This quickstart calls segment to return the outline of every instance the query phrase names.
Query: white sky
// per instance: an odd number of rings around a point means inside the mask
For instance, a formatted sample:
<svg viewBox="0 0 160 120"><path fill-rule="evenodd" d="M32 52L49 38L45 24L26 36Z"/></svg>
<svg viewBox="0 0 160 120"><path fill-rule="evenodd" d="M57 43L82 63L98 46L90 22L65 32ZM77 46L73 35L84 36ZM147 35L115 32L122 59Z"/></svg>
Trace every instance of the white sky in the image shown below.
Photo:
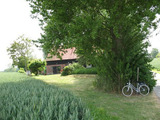
<svg viewBox="0 0 160 120"><path fill-rule="evenodd" d="M27 2L24 0L1 0L0 3L0 71L4 70L4 69L8 68L8 64L10 64L12 60L10 60L8 55L6 51L7 47L9 47L11 43L15 40L21 35L24 34L26 38L27 37L31 39L36 39L40 38L40 33L42 33L41 29L40 29L38 20L37 19L33 19L30 17L31 13L31 9L29 6L28 2ZM43 55L41 51L37 50L39 49L37 47L35 51L33 54L38 58L42 58Z"/></svg>
<svg viewBox="0 0 160 120"><path fill-rule="evenodd" d="M2 71L7 68L8 68L8 65L11 64L12 59L11 61L8 56L6 50L14 40L16 40L19 36L23 34L27 37L31 39L36 39L40 38L40 33L42 33L41 29L40 29L38 20L37 19L33 19L30 17L31 13L31 9L29 6L28 2L27 2L24 0L1 0L0 3L0 71ZM156 36L153 33L153 37L150 38L150 41L152 46L147 50L151 51L152 48L158 48L160 51L160 34ZM37 58L42 58L43 55L42 52L37 49L34 54L35 56L36 54ZM156 33L159 33L160 29L159 27L159 30L156 31Z"/></svg>
<svg viewBox="0 0 160 120"><path fill-rule="evenodd" d="M148 48L148 51L151 52L152 48L157 48L159 51L160 53L160 25L158 25L158 28L152 33L150 38L149 39L151 45L152 46ZM160 17L160 16L159 15L159 17ZM160 23L159 22L159 24L160 24Z"/></svg>

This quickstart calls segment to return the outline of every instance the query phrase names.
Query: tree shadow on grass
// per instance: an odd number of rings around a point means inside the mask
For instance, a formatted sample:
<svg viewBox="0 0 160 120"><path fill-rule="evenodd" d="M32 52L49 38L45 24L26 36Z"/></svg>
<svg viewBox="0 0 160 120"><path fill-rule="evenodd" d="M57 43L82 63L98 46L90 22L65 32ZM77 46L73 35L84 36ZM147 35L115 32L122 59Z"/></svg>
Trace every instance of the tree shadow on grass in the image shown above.
<svg viewBox="0 0 160 120"><path fill-rule="evenodd" d="M95 112L97 113L93 113L98 115L97 112L100 112L99 110L102 110L104 114L104 116L116 116L114 117L126 120L124 119L135 119L135 116L137 116L137 119L149 119L158 118L158 114L157 110L160 108L156 108L156 101L154 97L155 96L152 92L149 96L144 97L139 95L129 97L131 98L124 97L123 95L119 94L112 94L97 90L93 85L94 80L96 79L94 75L68 75L70 76L60 77L60 76L52 78L49 80L43 80L48 83L62 88L71 91L77 96L81 98L90 108L92 112L95 110L97 111ZM127 114L123 113L126 112Z"/></svg>

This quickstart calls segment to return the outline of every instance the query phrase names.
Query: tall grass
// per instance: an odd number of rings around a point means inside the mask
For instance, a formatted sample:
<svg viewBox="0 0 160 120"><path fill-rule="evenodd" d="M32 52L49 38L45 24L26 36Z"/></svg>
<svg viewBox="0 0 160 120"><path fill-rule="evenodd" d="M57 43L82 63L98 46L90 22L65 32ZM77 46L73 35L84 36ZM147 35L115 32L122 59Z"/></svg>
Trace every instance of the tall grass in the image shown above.
<svg viewBox="0 0 160 120"><path fill-rule="evenodd" d="M60 89L59 88L52 85L45 84L44 82L28 77L27 76L23 74L13 73L0 73L0 92L1 90L0 99L0 120L53 120L91 120L90 112L89 111L82 102L81 100L73 96L70 92Z"/></svg>

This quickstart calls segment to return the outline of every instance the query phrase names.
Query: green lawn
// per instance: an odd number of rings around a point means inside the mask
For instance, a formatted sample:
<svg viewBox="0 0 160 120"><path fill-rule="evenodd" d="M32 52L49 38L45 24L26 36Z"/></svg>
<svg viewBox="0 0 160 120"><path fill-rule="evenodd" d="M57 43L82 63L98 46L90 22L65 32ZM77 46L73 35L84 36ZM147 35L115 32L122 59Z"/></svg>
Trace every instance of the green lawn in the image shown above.
<svg viewBox="0 0 160 120"><path fill-rule="evenodd" d="M74 94L82 99L89 107L93 116L95 116L95 120L106 120L110 119L117 120L115 119L126 120L160 120L160 102L157 98L153 92L147 96L145 97L138 95L132 96L128 98L121 95L115 94L109 94L102 91L100 91L94 88L93 83L97 76L93 75L73 75L62 77L64 76L56 75L50 75L46 76L38 76L34 78L42 80L45 82L49 84L55 85L68 90L72 92Z"/></svg>

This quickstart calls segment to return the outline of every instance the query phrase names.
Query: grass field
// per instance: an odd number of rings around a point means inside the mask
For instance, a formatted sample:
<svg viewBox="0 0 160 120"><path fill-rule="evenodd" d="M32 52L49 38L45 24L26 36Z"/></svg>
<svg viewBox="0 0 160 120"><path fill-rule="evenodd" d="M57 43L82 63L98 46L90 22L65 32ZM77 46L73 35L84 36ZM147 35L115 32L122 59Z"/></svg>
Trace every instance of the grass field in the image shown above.
<svg viewBox="0 0 160 120"><path fill-rule="evenodd" d="M91 114L95 120L160 120L160 102L157 98L154 93L149 94L148 96L144 97L138 95L127 98L121 95L115 94L109 94L99 90L95 89L92 82L96 79L96 75L72 75L63 77L59 75L51 75L45 76L29 77L24 74L16 73L0 73L0 120L3 118L7 119L18 120L25 118L27 120L34 120L39 117L44 120L52 118L53 112L57 114L57 110L53 108L56 108L54 104L58 101L58 105L62 106L66 106L66 102L60 102L68 99L76 103L75 106L80 105L82 110L87 112L83 113L83 115L86 116L84 120L89 120L89 116L87 119L87 115L89 115L88 110L83 107L88 106L90 110ZM64 112L60 111L61 117L64 113L62 120L66 120L65 117L69 115ZM70 104L71 107L75 112L77 108L71 105L75 104ZM56 117L54 120L59 120L61 119ZM61 98L57 100L58 96ZM79 99L80 97L82 100L82 102ZM75 119L68 119L71 120L77 120ZM86 105L82 105L83 102Z"/></svg>
<svg viewBox="0 0 160 120"><path fill-rule="evenodd" d="M39 79L49 84L54 85L73 92L76 96L80 97L89 107L91 112L95 119L96 120L110 120L108 119L118 120L160 120L160 102L157 98L154 93L152 93L145 97L138 95L132 96L128 98L121 95L115 94L109 94L102 91L100 91L94 88L93 83L96 77L95 75L73 75L62 77L64 76L56 75L50 75L46 76L39 76L34 78Z"/></svg>
<svg viewBox="0 0 160 120"><path fill-rule="evenodd" d="M154 68L160 70L160 58L157 58L153 59L153 60L150 64L154 67L156 67Z"/></svg>

